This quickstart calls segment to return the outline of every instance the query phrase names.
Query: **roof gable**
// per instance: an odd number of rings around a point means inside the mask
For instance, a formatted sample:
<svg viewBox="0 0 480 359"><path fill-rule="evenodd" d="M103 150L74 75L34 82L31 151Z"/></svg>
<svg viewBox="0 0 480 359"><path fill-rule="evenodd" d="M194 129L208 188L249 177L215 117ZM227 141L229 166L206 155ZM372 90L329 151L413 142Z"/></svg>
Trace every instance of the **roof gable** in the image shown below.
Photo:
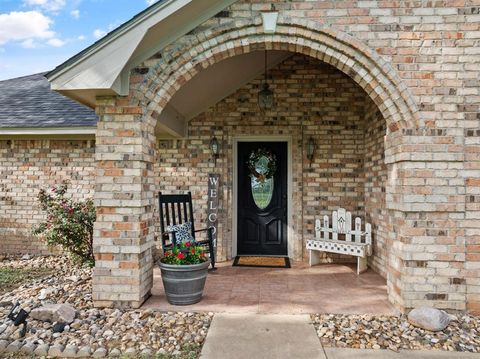
<svg viewBox="0 0 480 359"><path fill-rule="evenodd" d="M129 86L128 79L130 70L157 52L233 3L235 0L162 0L148 8L94 44L55 69L46 75L53 89L94 108L96 95L128 95Z"/></svg>

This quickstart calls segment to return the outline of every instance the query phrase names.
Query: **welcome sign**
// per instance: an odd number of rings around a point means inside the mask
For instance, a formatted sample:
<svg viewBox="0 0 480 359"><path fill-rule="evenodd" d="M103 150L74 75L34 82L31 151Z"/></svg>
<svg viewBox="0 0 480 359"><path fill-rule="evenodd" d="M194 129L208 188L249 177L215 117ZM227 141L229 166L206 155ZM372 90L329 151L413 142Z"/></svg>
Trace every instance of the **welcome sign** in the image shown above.
<svg viewBox="0 0 480 359"><path fill-rule="evenodd" d="M220 174L209 174L208 179L208 199L207 222L207 227L214 227L213 234L213 242L216 247L217 232L218 220L218 214L219 192L219 180Z"/></svg>

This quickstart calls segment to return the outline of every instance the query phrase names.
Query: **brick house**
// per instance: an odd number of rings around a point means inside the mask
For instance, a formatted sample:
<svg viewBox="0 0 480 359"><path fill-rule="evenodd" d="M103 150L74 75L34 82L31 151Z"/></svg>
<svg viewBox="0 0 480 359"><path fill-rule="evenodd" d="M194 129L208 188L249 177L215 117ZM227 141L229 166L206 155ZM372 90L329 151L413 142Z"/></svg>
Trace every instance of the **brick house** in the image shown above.
<svg viewBox="0 0 480 359"><path fill-rule="evenodd" d="M229 260L246 247L242 238L266 229L271 223L242 222L249 182L242 170L245 156L255 148L278 148L277 171L267 202L277 199L281 210L267 230L271 241L281 243L280 250L294 260L306 260L305 241L313 235L315 219L341 206L372 223L374 251L368 265L386 278L390 301L401 311L424 303L452 310L480 311L480 50L480 2L475 0L413 1L259 1L167 0L158 2L48 74L52 89L94 109L98 117L95 136L71 133L18 133L2 131L2 234L2 241L15 232L12 248L18 250L39 214L31 215L32 195L40 185L73 175L73 191L80 196L94 192L98 215L95 230L96 263L93 294L97 306L119 305L137 307L148 297L152 282L153 256L158 234L156 192L193 192L198 222L206 221L208 174L221 175L217 248L219 260ZM258 95L266 81L275 96L272 108L260 109ZM212 162L209 145L214 136L220 143L220 156ZM316 149L312 158L307 157L307 146L313 139ZM346 258L325 256L325 261L340 261ZM21 159L24 155L30 160L26 166Z"/></svg>

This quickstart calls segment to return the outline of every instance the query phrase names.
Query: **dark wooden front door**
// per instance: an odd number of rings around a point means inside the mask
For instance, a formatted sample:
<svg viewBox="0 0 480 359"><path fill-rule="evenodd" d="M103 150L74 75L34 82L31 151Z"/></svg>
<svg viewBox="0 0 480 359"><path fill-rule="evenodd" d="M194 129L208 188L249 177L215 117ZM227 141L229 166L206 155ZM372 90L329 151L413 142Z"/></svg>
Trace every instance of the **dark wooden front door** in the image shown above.
<svg viewBox="0 0 480 359"><path fill-rule="evenodd" d="M237 219L237 249L238 255L268 255L287 256L287 142L238 142L238 183L237 196L238 200ZM272 177L263 181L257 177L251 175L247 164L250 154L261 149L276 156L276 169ZM258 174L268 168L268 161L265 155L258 162Z"/></svg>

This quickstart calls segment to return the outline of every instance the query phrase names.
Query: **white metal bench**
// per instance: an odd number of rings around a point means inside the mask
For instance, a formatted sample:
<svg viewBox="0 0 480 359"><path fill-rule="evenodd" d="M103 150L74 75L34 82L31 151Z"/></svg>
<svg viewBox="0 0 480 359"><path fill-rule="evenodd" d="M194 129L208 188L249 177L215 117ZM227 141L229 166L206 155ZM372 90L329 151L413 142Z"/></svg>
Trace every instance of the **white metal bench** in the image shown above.
<svg viewBox="0 0 480 359"><path fill-rule="evenodd" d="M355 256L357 257L357 275L367 270L367 257L372 254L371 224L366 223L364 232L361 228L361 218L355 217L355 229L352 231L352 219L351 212L346 211L343 207L337 210L332 212L332 227L330 228L328 215L323 217L323 227L319 218L315 223L315 238L307 240L306 247L310 252L310 266L321 263L320 252L327 252ZM339 239L339 234L344 235L344 239Z"/></svg>

